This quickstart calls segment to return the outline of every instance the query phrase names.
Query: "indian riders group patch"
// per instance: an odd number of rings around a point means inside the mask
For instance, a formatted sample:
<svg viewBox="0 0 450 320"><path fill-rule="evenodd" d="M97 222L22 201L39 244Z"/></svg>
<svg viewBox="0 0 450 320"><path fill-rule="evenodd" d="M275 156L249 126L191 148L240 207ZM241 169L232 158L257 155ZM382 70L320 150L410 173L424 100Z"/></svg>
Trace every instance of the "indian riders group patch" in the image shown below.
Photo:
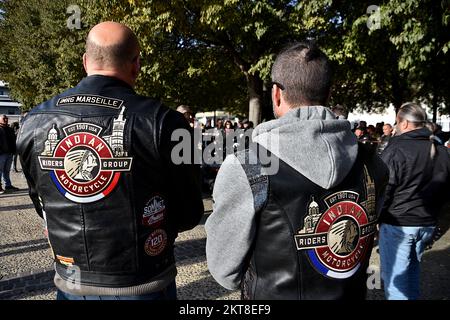
<svg viewBox="0 0 450 320"><path fill-rule="evenodd" d="M122 171L131 171L132 158L128 157L123 145L123 135L125 123L123 107L119 115L113 122L112 134L108 136L100 136L103 129L99 126L91 123L75 123L61 128L65 136L61 137L55 124L49 131L44 150L38 158L42 170L51 171L50 175L52 180L60 192L68 199L77 203L89 203L100 200L113 191L119 180Z"/></svg>
<svg viewBox="0 0 450 320"><path fill-rule="evenodd" d="M338 279L350 278L359 269L364 258L369 250L371 236L376 232L375 199L375 191L373 181L365 168L367 200L358 205L359 194L352 191L343 191L332 194L323 200L326 206L325 212L321 213L317 202L312 199L308 207L308 214L305 215L303 228L293 235L297 250L305 250L311 263L318 272L327 277Z"/></svg>

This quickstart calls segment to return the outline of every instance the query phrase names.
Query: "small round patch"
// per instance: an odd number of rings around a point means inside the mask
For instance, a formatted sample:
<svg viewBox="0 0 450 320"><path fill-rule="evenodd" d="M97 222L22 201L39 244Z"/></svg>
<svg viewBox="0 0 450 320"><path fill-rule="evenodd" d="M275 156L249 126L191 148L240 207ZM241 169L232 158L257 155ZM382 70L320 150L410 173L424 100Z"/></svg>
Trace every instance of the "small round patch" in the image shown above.
<svg viewBox="0 0 450 320"><path fill-rule="evenodd" d="M150 256L154 256L158 255L165 249L167 242L167 235L165 231L161 229L156 229L158 230L153 231L147 239L144 247L146 254Z"/></svg>

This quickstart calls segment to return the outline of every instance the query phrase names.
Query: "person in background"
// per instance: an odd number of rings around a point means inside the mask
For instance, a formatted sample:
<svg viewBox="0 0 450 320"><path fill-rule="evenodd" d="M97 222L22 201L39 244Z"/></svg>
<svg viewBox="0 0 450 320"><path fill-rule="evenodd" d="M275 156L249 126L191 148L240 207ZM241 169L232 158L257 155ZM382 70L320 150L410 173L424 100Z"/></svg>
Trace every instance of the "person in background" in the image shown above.
<svg viewBox="0 0 450 320"><path fill-rule="evenodd" d="M449 141L450 137L450 132L446 132L442 130L442 126L440 125L435 123L436 128L434 132L434 135L445 145L446 142Z"/></svg>
<svg viewBox="0 0 450 320"><path fill-rule="evenodd" d="M393 128L390 124L385 124L383 127L383 134L380 138L377 148L377 152L380 156L388 144L392 136Z"/></svg>
<svg viewBox="0 0 450 320"><path fill-rule="evenodd" d="M341 105L338 104L332 108L331 109L336 116L336 119L343 119L343 120L347 119L348 115L348 113L345 107Z"/></svg>
<svg viewBox="0 0 450 320"><path fill-rule="evenodd" d="M225 135L226 134L228 134L233 132L234 131L234 127L232 122L230 120L226 120L224 124Z"/></svg>
<svg viewBox="0 0 450 320"><path fill-rule="evenodd" d="M204 129L205 130L213 129L212 128L211 121L211 119L207 119L206 122Z"/></svg>
<svg viewBox="0 0 450 320"><path fill-rule="evenodd" d="M368 128L364 127L357 127L354 132L359 142L363 143L365 145L369 148L371 149L375 149L376 145L373 138L370 136L369 132L373 132L373 127L369 126Z"/></svg>
<svg viewBox="0 0 450 320"><path fill-rule="evenodd" d="M17 122L13 122L11 126L14 131L15 136L17 137L18 133L20 127L19 122L15 121ZM13 157L13 168L15 172L20 172L17 167L17 160L18 156L16 152Z"/></svg>
<svg viewBox="0 0 450 320"><path fill-rule="evenodd" d="M363 121L360 121L358 126L366 131L367 129L367 122L362 120Z"/></svg>
<svg viewBox="0 0 450 320"><path fill-rule="evenodd" d="M381 267L381 277L383 281L386 299L391 300L414 300L420 298L420 263L422 255L427 245L431 243L438 220L438 214L448 200L448 191L450 187L450 155L445 148L435 143L431 136L431 132L425 126L427 119L426 111L415 103L408 102L401 106L396 117L396 136L390 138L389 143L381 155L382 159L390 169L389 180L385 194L385 199L380 217L379 248Z"/></svg>
<svg viewBox="0 0 450 320"><path fill-rule="evenodd" d="M444 145L444 143L441 139L437 134L439 129L437 124L434 123L430 121L428 121L425 123L425 127L429 129L432 134L430 137L436 144L440 145Z"/></svg>
<svg viewBox="0 0 450 320"><path fill-rule="evenodd" d="M376 131L376 129L373 125L369 125L367 128L367 133L372 141L374 141L378 140L379 137Z"/></svg>
<svg viewBox="0 0 450 320"><path fill-rule="evenodd" d="M223 139L223 159L226 159L225 158L228 153L232 153L233 150L234 152L234 147L233 147L236 142L237 137L235 136L235 132L233 124L231 120L226 120L224 124L224 129L223 134L224 132Z"/></svg>
<svg viewBox="0 0 450 320"><path fill-rule="evenodd" d="M375 130L378 137L381 137L383 134L383 130L384 122L378 122L380 123L376 123Z"/></svg>
<svg viewBox="0 0 450 320"><path fill-rule="evenodd" d="M193 128L195 124L195 118L193 113L190 107L186 105L181 105L177 107L176 111L180 112L185 118L188 122L191 127Z"/></svg>
<svg viewBox="0 0 450 320"><path fill-rule="evenodd" d="M362 127L357 127L354 132L354 133L356 136L358 140L362 140L364 137L368 137L368 136L366 132L366 128Z"/></svg>
<svg viewBox="0 0 450 320"><path fill-rule="evenodd" d="M8 124L9 118L4 114L0 116L0 193L4 193L6 191L15 191L20 190L12 185L10 177L11 166L12 166L14 156L16 153L16 136L14 130ZM2 187L2 179L5 186L4 190Z"/></svg>
<svg viewBox="0 0 450 320"><path fill-rule="evenodd" d="M216 122L216 126L215 126L217 130L223 130L224 124L224 123L222 119L218 119Z"/></svg>
<svg viewBox="0 0 450 320"><path fill-rule="evenodd" d="M254 125L252 121L250 121L247 119L246 118L243 122L243 128L244 130L253 129Z"/></svg>

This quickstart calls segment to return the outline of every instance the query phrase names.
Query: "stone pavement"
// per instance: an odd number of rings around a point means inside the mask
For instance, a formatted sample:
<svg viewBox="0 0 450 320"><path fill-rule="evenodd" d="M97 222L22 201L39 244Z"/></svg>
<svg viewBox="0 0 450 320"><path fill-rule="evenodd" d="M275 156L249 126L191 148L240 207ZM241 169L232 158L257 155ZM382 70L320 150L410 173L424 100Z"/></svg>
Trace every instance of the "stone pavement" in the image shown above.
<svg viewBox="0 0 450 320"><path fill-rule="evenodd" d="M17 192L0 195L0 299L41 300L55 299L56 291L53 282L53 276L52 261L48 244L43 234L42 221L35 212L27 193L26 183L21 173L12 173L13 184L21 189ZM179 299L239 299L239 293L235 291L228 291L217 284L210 274L207 268L205 253L205 239L204 223L212 208L210 199L204 199L206 213L201 222L196 228L180 234L176 242L175 252L177 261L178 275L176 279ZM422 290L424 299L450 299L450 233L447 226L443 237L434 245L432 249L425 252L422 271ZM368 290L368 299L375 300L383 299L382 290ZM371 259L371 265L376 270L379 264L379 256L374 248Z"/></svg>

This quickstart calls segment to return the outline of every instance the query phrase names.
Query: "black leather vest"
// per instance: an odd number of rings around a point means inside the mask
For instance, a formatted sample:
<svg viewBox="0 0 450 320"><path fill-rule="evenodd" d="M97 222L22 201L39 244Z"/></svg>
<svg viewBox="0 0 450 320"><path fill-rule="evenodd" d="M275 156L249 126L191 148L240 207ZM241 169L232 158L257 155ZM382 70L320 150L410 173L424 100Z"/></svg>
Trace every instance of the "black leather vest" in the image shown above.
<svg viewBox="0 0 450 320"><path fill-rule="evenodd" d="M159 154L156 139L161 131L161 114L166 112L159 102L136 95L130 87L116 79L99 76L91 76L82 80L78 86L35 108L27 117L27 132L23 132L23 141L34 141L33 151L24 161L32 175L45 214L49 239L55 258L57 272L65 280L73 280L86 285L106 287L127 287L145 283L161 273L174 264L173 244L177 234L176 225L168 222L171 218L171 205L166 167Z"/></svg>
<svg viewBox="0 0 450 320"><path fill-rule="evenodd" d="M373 178L375 173L369 162L364 160L364 152L360 146L359 154L351 171L339 185L329 190L325 190L312 182L281 160L278 174L268 176L268 200L257 218L257 232L249 260L249 265L241 285L243 299L283 299L287 300L306 299L364 299L366 291L366 271L371 253L377 218L376 213L376 183Z"/></svg>

